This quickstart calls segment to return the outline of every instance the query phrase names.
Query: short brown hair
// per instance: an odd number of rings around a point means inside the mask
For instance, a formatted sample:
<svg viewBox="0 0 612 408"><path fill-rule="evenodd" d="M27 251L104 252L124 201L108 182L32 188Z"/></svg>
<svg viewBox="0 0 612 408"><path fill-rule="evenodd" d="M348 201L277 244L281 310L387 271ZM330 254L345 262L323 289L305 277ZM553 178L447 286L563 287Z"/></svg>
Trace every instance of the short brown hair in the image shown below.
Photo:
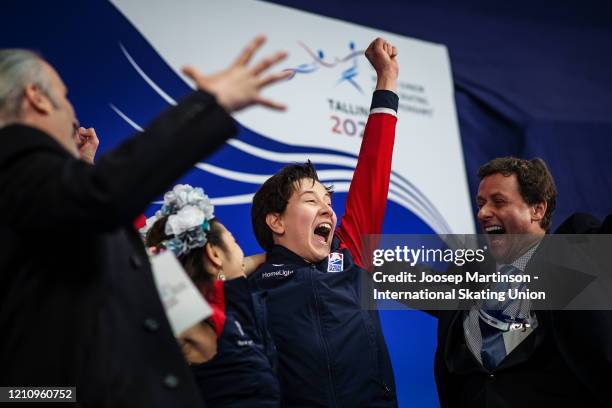
<svg viewBox="0 0 612 408"><path fill-rule="evenodd" d="M314 182L320 182L314 165L308 160L306 163L289 165L284 167L274 175L267 180L263 184L254 196L251 211L251 220L255 236L260 246L266 251L270 251L274 244L272 232L266 222L267 215L271 213L277 213L282 214L285 210L291 196L298 186L299 181L303 179L310 179ZM332 186L325 186L328 192L332 193Z"/></svg>
<svg viewBox="0 0 612 408"><path fill-rule="evenodd" d="M555 209L557 193L554 179L544 161L540 158L534 158L529 160L512 157L503 157L494 159L479 168L478 176L481 180L488 176L499 173L505 176L509 176L515 173L519 187L519 191L524 201L529 205L534 205L541 202L547 202L547 207L546 212L539 225L545 230L548 231L550 227L552 215Z"/></svg>

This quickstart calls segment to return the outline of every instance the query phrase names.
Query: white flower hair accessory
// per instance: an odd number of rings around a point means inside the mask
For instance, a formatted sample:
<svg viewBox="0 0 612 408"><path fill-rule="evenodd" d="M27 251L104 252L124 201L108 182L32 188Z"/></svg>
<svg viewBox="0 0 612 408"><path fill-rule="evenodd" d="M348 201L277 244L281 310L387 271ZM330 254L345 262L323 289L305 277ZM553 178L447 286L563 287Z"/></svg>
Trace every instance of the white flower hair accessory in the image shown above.
<svg viewBox="0 0 612 408"><path fill-rule="evenodd" d="M147 219L145 227L140 229L140 233L144 235L160 218L167 217L165 228L165 234L175 236L159 244L172 251L179 257L186 254L195 248L202 247L207 243L206 233L210 228L210 222L214 217L214 207L211 201L201 188L183 184L179 184L164 195L164 201L162 207L151 217Z"/></svg>

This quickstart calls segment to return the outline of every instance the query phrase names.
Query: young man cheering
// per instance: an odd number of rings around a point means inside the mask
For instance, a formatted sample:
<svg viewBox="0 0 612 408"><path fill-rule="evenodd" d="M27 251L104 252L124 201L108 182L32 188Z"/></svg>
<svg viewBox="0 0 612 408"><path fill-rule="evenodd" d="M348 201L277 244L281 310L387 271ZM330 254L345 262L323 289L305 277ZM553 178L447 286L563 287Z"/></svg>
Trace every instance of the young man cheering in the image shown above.
<svg viewBox="0 0 612 408"><path fill-rule="evenodd" d="M331 206L331 190L321 184L311 163L287 166L265 182L253 198L252 221L257 240L267 252L267 260L251 277L254 291L266 294L266 322L278 350L282 406L314 406L388 407L397 405L393 374L377 311L364 310L360 305L361 279L366 272L362 261L360 239L361 234L380 234L382 226L388 191L398 103L398 96L394 93L398 76L397 51L391 44L379 38L372 42L366 51L366 56L377 72L377 86L373 96L371 112L365 130L358 162L347 198L345 213L340 227L336 230L337 218Z"/></svg>

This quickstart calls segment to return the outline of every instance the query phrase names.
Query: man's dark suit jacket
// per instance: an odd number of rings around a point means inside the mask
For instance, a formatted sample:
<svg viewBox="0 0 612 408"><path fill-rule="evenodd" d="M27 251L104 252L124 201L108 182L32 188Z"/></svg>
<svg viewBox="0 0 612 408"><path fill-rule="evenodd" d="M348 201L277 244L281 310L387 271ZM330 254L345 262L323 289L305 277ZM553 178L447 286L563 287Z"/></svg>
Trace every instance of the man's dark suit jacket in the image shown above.
<svg viewBox="0 0 612 408"><path fill-rule="evenodd" d="M74 158L48 135L31 127L13 125L0 129L0 379L1 386L77 386L77 399L84 406L127 407L202 407L196 386L174 338L155 287L147 255L137 233L131 226L132 220L176 179L235 133L235 126L230 116L219 106L211 95L198 91L154 120L144 133L132 138L92 166Z"/></svg>
<svg viewBox="0 0 612 408"><path fill-rule="evenodd" d="M489 372L478 362L466 344L463 327L464 311L439 311L431 313L438 316L438 344L435 356L434 369L441 407L574 407L578 406L593 407L612 407L612 311L536 311L539 327L507 356L496 370ZM563 232L584 232L585 227L591 232L605 232L592 230L593 224L587 225L575 219L571 222L572 226ZM526 270L541 261L542 248L538 248Z"/></svg>

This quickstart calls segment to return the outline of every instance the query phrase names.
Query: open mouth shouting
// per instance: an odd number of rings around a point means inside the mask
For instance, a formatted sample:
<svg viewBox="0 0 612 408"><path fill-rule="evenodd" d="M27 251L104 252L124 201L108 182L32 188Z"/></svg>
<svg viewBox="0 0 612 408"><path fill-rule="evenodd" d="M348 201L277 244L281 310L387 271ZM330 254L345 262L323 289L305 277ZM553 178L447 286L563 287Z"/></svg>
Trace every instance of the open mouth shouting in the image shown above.
<svg viewBox="0 0 612 408"><path fill-rule="evenodd" d="M491 225L484 228L484 229L487 234L505 234L506 232L505 228L503 226L499 225Z"/></svg>
<svg viewBox="0 0 612 408"><path fill-rule="evenodd" d="M508 238L509 238L506 234L506 230L503 225L499 224L490 224L482 227L483 230L486 236L486 239L493 255L496 259L504 258L509 248L510 244Z"/></svg>
<svg viewBox="0 0 612 408"><path fill-rule="evenodd" d="M316 226L314 230L315 242L316 242L323 246L329 246L331 243L332 224L328 222L321 222Z"/></svg>
<svg viewBox="0 0 612 408"><path fill-rule="evenodd" d="M530 234L524 234L508 233L505 227L500 224L490 224L482 227L485 234L491 253L497 261L505 262L509 262L513 260L533 244L535 238Z"/></svg>

